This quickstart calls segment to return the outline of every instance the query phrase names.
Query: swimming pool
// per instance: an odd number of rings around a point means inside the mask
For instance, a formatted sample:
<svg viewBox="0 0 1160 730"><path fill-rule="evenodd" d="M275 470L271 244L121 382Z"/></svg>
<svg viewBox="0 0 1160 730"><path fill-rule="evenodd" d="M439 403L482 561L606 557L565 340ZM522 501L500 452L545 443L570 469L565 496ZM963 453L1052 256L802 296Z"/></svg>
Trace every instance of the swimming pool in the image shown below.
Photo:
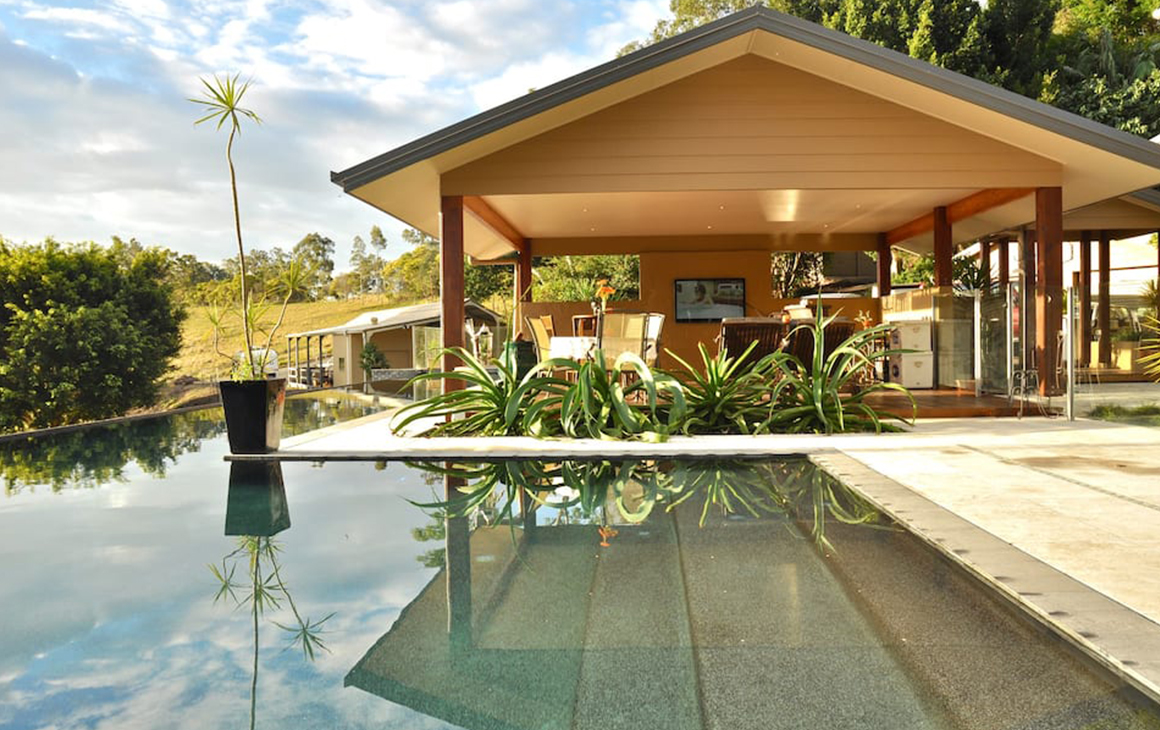
<svg viewBox="0 0 1160 730"><path fill-rule="evenodd" d="M0 728L78 727L511 728L627 727L638 728L1152 728L1158 720L1128 693L1091 673L1066 649L980 592L974 584L805 462L653 462L451 465L454 506L418 508L446 499L446 465L341 463L231 468L216 411L160 418L129 449L127 437L96 428L68 447L44 442L0 449L9 488L0 503L0 609ZM266 607L256 618L247 597L257 582Z"/></svg>

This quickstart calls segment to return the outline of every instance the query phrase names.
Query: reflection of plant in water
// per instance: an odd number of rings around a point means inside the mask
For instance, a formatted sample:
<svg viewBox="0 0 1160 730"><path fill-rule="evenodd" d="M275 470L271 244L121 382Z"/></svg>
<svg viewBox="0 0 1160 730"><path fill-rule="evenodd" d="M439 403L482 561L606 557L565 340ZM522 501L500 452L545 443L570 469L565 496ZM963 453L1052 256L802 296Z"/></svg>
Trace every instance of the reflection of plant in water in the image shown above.
<svg viewBox="0 0 1160 730"><path fill-rule="evenodd" d="M292 626L273 621L274 625L288 634L290 639L288 646L301 646L305 659L314 660L316 651L329 651L321 638L323 624L332 617L332 613L317 621L302 617L282 577L278 557L281 547L271 537L243 536L238 539L238 547L222 559L220 567L212 564L208 566L220 583L214 603L227 597L234 601L237 607L249 606L252 619L253 647L253 666L251 686L250 728L254 727L256 716L256 697L258 670L260 616L264 614L267 608L280 609L283 599L289 607L294 619ZM244 582L235 579L237 568L244 561L248 580Z"/></svg>
<svg viewBox="0 0 1160 730"><path fill-rule="evenodd" d="M826 519L831 517L844 524L875 526L880 516L879 512L865 500L823 470L806 461L784 461L774 465L771 471L779 483L777 488L786 498L792 506L795 516L809 525L811 536L816 543L830 550L835 549L825 536Z"/></svg>
<svg viewBox="0 0 1160 730"><path fill-rule="evenodd" d="M555 463L506 461L486 463L442 464L416 464L422 469L463 479L463 483L449 499L415 504L451 517L482 516L490 522L513 521L518 494L525 493L533 503L559 510L562 515L574 507L582 517L607 522L608 510L615 508L625 523L643 523L660 503L670 511L695 498L701 500L699 522L703 526L713 508L724 514L787 516L807 523L810 538L825 549L834 549L825 536L826 521L831 518L846 524L871 525L879 521L875 508L804 458L779 462L733 459L727 460L643 461L563 461Z"/></svg>
<svg viewBox="0 0 1160 730"><path fill-rule="evenodd" d="M670 511L696 494L702 494L704 499L699 524L704 524L711 507L718 507L724 515L743 511L756 518L763 513L773 515L786 514L790 503L787 497L774 486L768 462L751 462L735 460L712 460L706 461L677 462L669 475L674 483L681 485L680 494L669 506Z"/></svg>
<svg viewBox="0 0 1160 730"><path fill-rule="evenodd" d="M437 541L441 543L446 539L446 512L442 510L435 510L430 513L432 521L429 525L412 528L411 532L414 539L419 542ZM421 553L416 559L427 568L440 568L446 565L446 550L444 546Z"/></svg>
<svg viewBox="0 0 1160 730"><path fill-rule="evenodd" d="M217 408L187 412L180 415L141 419L106 425L98 425L61 433L15 439L0 443L0 478L4 480L6 494L11 495L37 485L49 485L53 491L78 487L93 488L123 479L123 470L129 462L135 462L145 473L158 478L164 477L169 466L185 453L198 451L202 441L224 433L225 427Z"/></svg>

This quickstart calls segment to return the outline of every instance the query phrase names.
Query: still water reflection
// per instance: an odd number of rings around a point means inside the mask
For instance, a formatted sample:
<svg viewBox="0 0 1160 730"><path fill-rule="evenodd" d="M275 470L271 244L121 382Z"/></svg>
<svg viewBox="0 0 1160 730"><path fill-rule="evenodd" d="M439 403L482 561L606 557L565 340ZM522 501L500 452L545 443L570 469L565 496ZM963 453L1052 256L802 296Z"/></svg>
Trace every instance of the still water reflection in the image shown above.
<svg viewBox="0 0 1160 730"><path fill-rule="evenodd" d="M131 465L148 476L163 480L167 470L185 453L198 451L203 441L225 434L225 425L218 406L175 415L146 418L108 425L100 425L48 436L38 436L0 441L0 476L9 495L22 490L43 486L54 490L95 487L126 478L126 467ZM354 396L335 391L325 391L286 399L283 434L289 436L374 413L382 408Z"/></svg>
<svg viewBox="0 0 1160 730"><path fill-rule="evenodd" d="M1152 728L1156 717L1131 703L1121 690L1093 676L875 515L864 502L803 462L681 462L437 464L226 465L224 435L205 425L206 433L159 460L126 458L97 489L75 489L68 475L94 473L92 466L58 464L0 498L0 611L0 728L384 728L790 728ZM170 424L175 434L195 426Z"/></svg>

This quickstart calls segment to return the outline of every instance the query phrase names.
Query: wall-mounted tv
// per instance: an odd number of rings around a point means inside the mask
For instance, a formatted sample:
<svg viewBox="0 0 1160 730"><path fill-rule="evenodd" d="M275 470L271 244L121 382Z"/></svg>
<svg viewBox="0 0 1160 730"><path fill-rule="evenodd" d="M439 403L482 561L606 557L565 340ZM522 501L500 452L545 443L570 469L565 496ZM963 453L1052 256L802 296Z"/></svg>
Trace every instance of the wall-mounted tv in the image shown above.
<svg viewBox="0 0 1160 730"><path fill-rule="evenodd" d="M718 278L716 279L679 279L674 281L675 309L675 322L717 322L727 317L745 317L745 280L741 278Z"/></svg>

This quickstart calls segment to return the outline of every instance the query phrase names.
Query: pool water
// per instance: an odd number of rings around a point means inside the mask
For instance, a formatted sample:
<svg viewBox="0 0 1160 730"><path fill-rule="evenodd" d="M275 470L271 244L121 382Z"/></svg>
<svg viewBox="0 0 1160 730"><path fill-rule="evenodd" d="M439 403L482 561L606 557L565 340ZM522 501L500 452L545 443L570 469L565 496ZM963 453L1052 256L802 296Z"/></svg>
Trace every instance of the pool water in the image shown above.
<svg viewBox="0 0 1160 730"><path fill-rule="evenodd" d="M159 418L139 439L97 428L65 446L44 441L0 445L0 465L9 489L0 502L0 728L1012 728L1157 728L1157 717L1129 693L1088 672L1065 648L1013 614L806 462L738 462L407 465L398 462L232 467L222 460L228 447L214 410Z"/></svg>

